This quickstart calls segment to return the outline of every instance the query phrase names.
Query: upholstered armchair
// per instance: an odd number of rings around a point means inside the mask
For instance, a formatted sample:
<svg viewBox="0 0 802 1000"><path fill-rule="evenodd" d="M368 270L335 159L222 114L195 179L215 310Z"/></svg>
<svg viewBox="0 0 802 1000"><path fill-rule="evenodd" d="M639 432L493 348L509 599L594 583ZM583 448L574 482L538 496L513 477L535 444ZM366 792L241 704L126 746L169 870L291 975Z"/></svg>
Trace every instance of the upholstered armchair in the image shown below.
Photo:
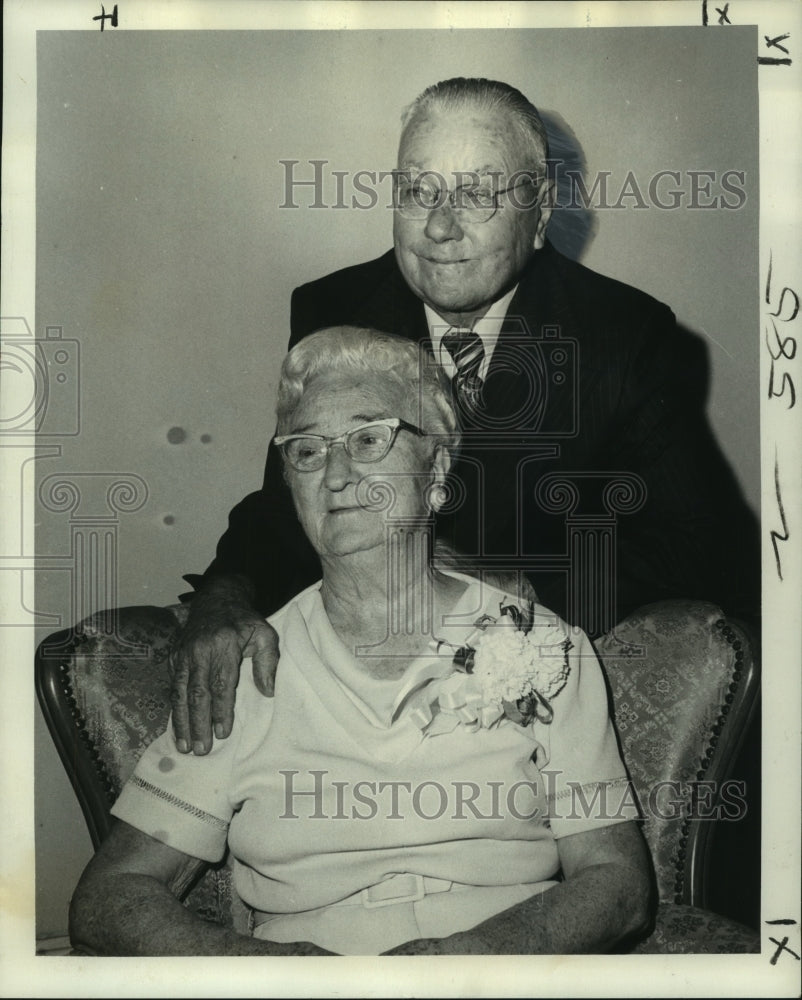
<svg viewBox="0 0 802 1000"><path fill-rule="evenodd" d="M660 903L652 933L633 949L636 953L759 952L758 932L709 910L709 862L721 821L710 818L722 812L731 819L739 806L738 788L728 790L727 780L757 704L759 673L757 642L743 625L727 620L716 606L699 602L669 600L641 609L595 643L605 669L622 752L642 805L645 835L651 851ZM56 633L40 645L36 657L37 694L47 724L82 808L95 848L109 831L109 809L146 745L165 728L171 706L167 656L173 635L185 616L184 606L166 607L130 607L92 615L73 629ZM245 908L233 892L227 863L207 872L184 901L203 918L244 930L248 924Z"/></svg>

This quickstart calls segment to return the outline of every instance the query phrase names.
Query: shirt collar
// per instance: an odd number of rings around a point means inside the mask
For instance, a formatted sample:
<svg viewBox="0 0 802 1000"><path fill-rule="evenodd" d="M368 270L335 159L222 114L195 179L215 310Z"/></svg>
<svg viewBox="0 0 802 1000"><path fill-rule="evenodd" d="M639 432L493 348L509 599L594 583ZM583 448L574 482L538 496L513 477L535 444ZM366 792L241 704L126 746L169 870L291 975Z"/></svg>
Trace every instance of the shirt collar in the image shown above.
<svg viewBox="0 0 802 1000"><path fill-rule="evenodd" d="M472 328L481 338L485 352L483 364L479 372L479 377L484 378L490 363L508 308L518 286L516 285L503 296L492 304L485 315L475 321ZM440 365L451 378L456 371L451 355L441 346L442 338L452 326L436 313L431 307L424 303L424 308L434 355Z"/></svg>

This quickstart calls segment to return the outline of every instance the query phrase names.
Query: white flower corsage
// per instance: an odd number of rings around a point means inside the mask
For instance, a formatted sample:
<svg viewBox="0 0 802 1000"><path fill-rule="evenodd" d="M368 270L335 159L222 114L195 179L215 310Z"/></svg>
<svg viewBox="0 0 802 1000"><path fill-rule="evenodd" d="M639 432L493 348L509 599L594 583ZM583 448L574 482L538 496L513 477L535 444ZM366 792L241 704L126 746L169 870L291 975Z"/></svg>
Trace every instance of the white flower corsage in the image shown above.
<svg viewBox="0 0 802 1000"><path fill-rule="evenodd" d="M418 693L411 707L411 718L426 735L436 735L451 731L460 723L473 730L492 727L506 718L525 727L535 719L548 725L554 717L550 702L565 686L569 673L568 654L571 644L562 626L549 623L534 624L534 602L529 602L525 611L514 605L501 606L498 620L486 615L475 623L476 629L454 655L452 673L434 682Z"/></svg>

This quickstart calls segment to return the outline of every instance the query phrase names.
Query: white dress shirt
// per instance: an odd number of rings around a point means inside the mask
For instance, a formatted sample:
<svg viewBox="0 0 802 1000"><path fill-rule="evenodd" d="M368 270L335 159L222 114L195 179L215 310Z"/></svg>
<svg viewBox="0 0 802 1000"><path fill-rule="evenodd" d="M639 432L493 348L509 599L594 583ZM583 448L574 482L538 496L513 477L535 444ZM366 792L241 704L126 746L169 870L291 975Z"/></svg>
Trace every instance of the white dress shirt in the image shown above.
<svg viewBox="0 0 802 1000"><path fill-rule="evenodd" d="M517 285L489 307L488 312L474 323L472 329L481 338L485 352L483 362L478 373L480 379L486 378L491 359L510 303L517 289ZM442 346L442 338L453 327L427 305L424 304L427 323L435 357L450 379L456 374L456 368L452 358L447 349Z"/></svg>

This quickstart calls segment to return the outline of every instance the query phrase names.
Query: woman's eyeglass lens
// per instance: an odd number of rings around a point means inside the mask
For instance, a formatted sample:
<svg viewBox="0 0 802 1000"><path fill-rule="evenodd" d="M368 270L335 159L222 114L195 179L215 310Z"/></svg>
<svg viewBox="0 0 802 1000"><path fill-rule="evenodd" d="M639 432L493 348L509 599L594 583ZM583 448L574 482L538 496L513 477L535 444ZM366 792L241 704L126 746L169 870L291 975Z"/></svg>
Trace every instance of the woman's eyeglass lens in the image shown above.
<svg viewBox="0 0 802 1000"><path fill-rule="evenodd" d="M324 466L330 448L336 444L343 444L346 452L353 461L364 463L372 463L382 460L391 449L399 430L404 429L412 432L419 436L425 436L425 431L399 418L389 418L359 426L335 438L328 438L321 435L288 435L276 437L275 442L282 450L284 457L295 470L303 472L317 471Z"/></svg>

